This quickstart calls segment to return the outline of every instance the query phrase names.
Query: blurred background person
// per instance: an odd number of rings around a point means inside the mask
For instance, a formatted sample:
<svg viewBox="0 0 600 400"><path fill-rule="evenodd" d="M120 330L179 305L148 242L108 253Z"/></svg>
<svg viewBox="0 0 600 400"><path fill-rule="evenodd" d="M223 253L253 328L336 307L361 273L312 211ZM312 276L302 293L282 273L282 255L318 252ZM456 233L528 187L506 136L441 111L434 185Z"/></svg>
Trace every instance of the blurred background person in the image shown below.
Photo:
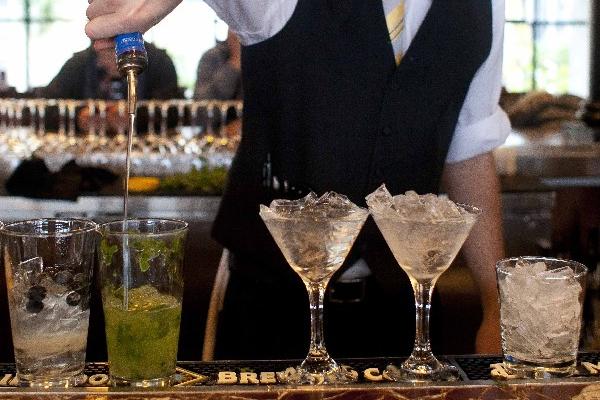
<svg viewBox="0 0 600 400"><path fill-rule="evenodd" d="M118 100L126 98L126 88L123 80L116 66L114 50L110 49L96 50L91 46L86 49L73 55L63 66L59 72L47 86L38 90L40 95L47 98L92 99ZM145 45L148 53L148 66L139 77L138 84L138 98L143 99L166 99L180 97L175 66L165 50L160 49L146 41Z"/></svg>
<svg viewBox="0 0 600 400"><path fill-rule="evenodd" d="M197 70L197 79L194 92L194 99L203 100L213 99L220 100L242 99L241 70L241 47L238 38L232 31L228 31L228 38L224 41L218 42L214 47L203 54L199 62Z"/></svg>
<svg viewBox="0 0 600 400"><path fill-rule="evenodd" d="M229 29L226 41L218 41L215 46L204 53L199 61L197 71L197 78L194 93L194 100L241 100L243 95L241 80L241 46L237 35ZM225 129L220 131L229 138L237 138L241 132L241 120L231 108L225 118L226 124ZM222 116L221 110L213 110L212 123L213 132L219 131L221 127ZM207 122L212 118L206 115Z"/></svg>
<svg viewBox="0 0 600 400"><path fill-rule="evenodd" d="M125 82L116 66L114 49L107 49L95 50L92 45L84 50L76 53L66 61L58 73L46 87L38 88L35 92L37 96L47 98L84 100L89 99L120 100L125 99L127 95ZM148 66L138 78L138 100L182 98L181 92L178 86L175 66L166 51L158 48L151 43L145 42L145 46L148 54ZM127 126L126 116L118 114L116 106L110 106L107 110L107 120L111 129ZM86 106L78 110L78 125L81 130L87 130L89 126L89 111ZM50 115L48 126L52 128L54 119ZM101 121L92 121L97 126Z"/></svg>

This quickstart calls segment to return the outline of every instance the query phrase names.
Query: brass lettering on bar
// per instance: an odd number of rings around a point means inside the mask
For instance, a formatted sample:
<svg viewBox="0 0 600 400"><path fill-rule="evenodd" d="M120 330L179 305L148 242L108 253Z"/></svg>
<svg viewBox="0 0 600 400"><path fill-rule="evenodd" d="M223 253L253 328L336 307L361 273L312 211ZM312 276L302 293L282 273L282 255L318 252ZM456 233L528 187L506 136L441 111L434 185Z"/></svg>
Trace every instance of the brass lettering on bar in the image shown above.
<svg viewBox="0 0 600 400"><path fill-rule="evenodd" d="M600 362L596 364L595 364L588 362L581 362L582 366L592 375L598 375L598 374L600 370Z"/></svg>
<svg viewBox="0 0 600 400"><path fill-rule="evenodd" d="M277 372L269 371L255 372L249 368L240 369L239 372L233 371L218 371L215 379L184 368L176 367L177 377L175 386L220 385L275 385L280 383ZM109 374L103 373L97 373L89 376L83 374L82 383L77 386L99 387L106 387L111 385ZM375 367L371 367L362 370L363 382L387 382L392 380L385 372ZM490 378L503 380L518 379L518 375L511 374L502 363L489 364L490 372ZM600 375L600 362L595 364L591 362L582 361L580 364L581 368L580 373L585 376L585 372L591 376L596 376ZM14 387L19 386L19 380L16 374L6 373L0 376L0 387ZM349 367L345 367L352 371L358 375L357 371Z"/></svg>

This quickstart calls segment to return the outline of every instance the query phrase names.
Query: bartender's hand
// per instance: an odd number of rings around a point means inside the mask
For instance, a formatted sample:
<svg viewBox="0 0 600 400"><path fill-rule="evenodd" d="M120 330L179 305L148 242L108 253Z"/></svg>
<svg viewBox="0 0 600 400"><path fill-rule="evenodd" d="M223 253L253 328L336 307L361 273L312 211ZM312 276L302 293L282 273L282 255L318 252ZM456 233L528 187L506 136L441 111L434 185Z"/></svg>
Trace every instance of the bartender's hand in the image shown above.
<svg viewBox="0 0 600 400"><path fill-rule="evenodd" d="M89 38L95 41L94 47L97 49L109 47L113 47L114 44L111 38L119 34L131 32L145 32L160 21L174 9L182 0L88 0L89 4L86 13L89 21L84 29Z"/></svg>

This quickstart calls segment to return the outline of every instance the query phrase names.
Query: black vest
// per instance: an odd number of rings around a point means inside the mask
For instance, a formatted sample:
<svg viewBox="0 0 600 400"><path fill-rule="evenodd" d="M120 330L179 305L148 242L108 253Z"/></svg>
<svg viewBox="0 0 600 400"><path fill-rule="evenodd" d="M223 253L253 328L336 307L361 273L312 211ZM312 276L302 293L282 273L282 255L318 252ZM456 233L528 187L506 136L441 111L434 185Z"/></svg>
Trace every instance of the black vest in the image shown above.
<svg viewBox="0 0 600 400"><path fill-rule="evenodd" d="M263 167L269 153L274 177L291 185L308 186L318 194L331 190L344 194L359 205L365 205L364 197L384 182L393 195L413 189L419 193L437 192L444 163L462 105L474 75L489 54L492 40L491 0L433 0L431 8L398 67L390 43L381 0L299 0L295 11L285 27L271 39L243 48L242 54L244 98L243 137L229 174L229 180L213 230L214 237L230 250L261 255L273 242L258 214L259 204L271 201L263 187Z"/></svg>

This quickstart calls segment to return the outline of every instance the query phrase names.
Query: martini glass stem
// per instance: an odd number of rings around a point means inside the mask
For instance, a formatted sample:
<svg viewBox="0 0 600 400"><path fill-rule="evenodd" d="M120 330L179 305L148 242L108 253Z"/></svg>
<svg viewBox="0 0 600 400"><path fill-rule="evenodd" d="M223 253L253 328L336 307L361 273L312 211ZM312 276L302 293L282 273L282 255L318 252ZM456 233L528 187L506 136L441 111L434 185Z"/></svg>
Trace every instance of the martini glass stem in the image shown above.
<svg viewBox="0 0 600 400"><path fill-rule="evenodd" d="M410 357L414 362L427 362L434 359L431 349L430 343L429 324L432 291L435 283L434 281L429 281L424 283L413 280L412 284L415 296L416 318L416 329L414 346L413 351Z"/></svg>
<svg viewBox="0 0 600 400"><path fill-rule="evenodd" d="M311 338L309 352L307 359L321 360L329 356L325 347L324 337L323 310L325 287L321 285L312 283L306 284L309 295L311 326Z"/></svg>

